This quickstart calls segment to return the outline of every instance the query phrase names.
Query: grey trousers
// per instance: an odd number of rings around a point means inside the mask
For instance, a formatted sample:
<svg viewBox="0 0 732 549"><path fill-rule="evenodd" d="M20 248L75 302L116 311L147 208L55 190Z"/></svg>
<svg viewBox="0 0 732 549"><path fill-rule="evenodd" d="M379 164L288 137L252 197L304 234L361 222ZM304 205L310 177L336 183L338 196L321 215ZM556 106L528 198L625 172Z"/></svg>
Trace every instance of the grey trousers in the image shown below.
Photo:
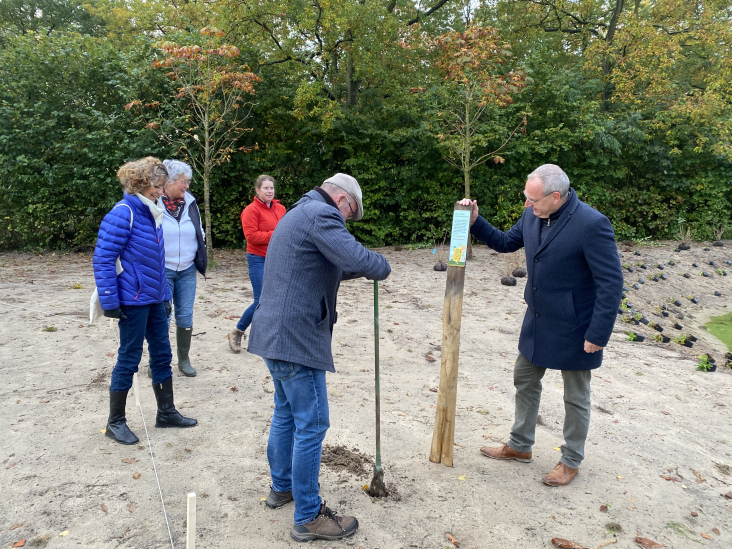
<svg viewBox="0 0 732 549"><path fill-rule="evenodd" d="M591 370L570 371L562 371L564 392L565 416L563 431L565 442L561 447L561 462L572 468L578 468L584 457L584 447L589 428L591 407L590 394ZM542 387L541 381L547 369L536 366L519 353L514 367L514 384L516 388L515 403L515 421L512 427L508 445L518 452L530 452L535 442L535 431L541 397Z"/></svg>

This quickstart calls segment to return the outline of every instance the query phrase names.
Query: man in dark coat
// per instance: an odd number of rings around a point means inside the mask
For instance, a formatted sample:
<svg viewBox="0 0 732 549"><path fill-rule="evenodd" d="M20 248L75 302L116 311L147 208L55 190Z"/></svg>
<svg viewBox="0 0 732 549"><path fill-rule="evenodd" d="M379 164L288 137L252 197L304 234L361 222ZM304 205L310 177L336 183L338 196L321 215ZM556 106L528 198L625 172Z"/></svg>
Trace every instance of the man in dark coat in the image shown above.
<svg viewBox="0 0 732 549"><path fill-rule="evenodd" d="M565 404L564 443L561 447L561 461L541 480L549 486L568 485L576 475L584 456L584 448L590 421L590 392L591 370L601 367L603 350L610 338L621 298L623 279L611 224L605 216L579 200L565 172L556 165L544 164L529 175L525 187L525 210L520 220L504 234L479 216L477 201L461 200L462 205L472 205L471 233L497 252L509 253L525 247L528 276L524 296L527 306L519 340L519 354L514 368L515 402L515 420L508 443L498 448L482 447L481 452L489 458L530 463L542 388L541 381L547 369L562 370Z"/></svg>
<svg viewBox="0 0 732 549"><path fill-rule="evenodd" d="M265 504L272 508L280 507L295 499L294 525L290 535L297 541L320 539L336 540L353 535L359 526L355 517L338 517L320 500L318 483L323 439L330 424L325 371L335 372L331 349L332 331L337 319L336 300L341 280L363 277L373 280L385 280L390 273L390 266L384 257L363 247L346 229L346 219L360 220L363 215L362 194L356 179L344 174L337 174L302 197L280 221L273 233L266 256L260 302L254 313L247 351L263 358L273 378L275 407L271 423L267 454L273 483Z"/></svg>

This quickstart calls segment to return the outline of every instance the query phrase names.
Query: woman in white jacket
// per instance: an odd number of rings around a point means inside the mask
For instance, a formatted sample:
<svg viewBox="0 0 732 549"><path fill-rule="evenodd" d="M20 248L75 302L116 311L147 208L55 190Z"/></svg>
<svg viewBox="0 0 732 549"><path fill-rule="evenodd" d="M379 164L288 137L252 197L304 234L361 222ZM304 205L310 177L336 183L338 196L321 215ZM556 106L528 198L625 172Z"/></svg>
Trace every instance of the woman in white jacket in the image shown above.
<svg viewBox="0 0 732 549"><path fill-rule="evenodd" d="M191 365L189 358L197 277L197 271L205 277L207 262L206 246L200 213L195 198L188 191L192 175L191 167L184 162L167 159L164 163L169 175L169 179L165 186L162 201L165 207L163 225L165 248L165 268L167 281L171 294L176 323L176 333L178 368L185 376L196 376L196 371Z"/></svg>

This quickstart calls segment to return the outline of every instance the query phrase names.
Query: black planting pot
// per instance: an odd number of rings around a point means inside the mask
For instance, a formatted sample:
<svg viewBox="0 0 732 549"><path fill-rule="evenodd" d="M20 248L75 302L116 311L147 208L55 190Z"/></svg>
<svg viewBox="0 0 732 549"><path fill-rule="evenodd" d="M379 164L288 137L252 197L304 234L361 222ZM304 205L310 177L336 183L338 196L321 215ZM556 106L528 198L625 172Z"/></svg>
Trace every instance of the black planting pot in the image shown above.
<svg viewBox="0 0 732 549"><path fill-rule="evenodd" d="M678 307L682 305L682 304L679 300L675 300L673 303L674 305Z"/></svg>
<svg viewBox="0 0 732 549"><path fill-rule="evenodd" d="M715 291L714 294L714 296L719 297L721 297L721 292L717 291Z"/></svg>
<svg viewBox="0 0 732 549"><path fill-rule="evenodd" d="M526 277L527 273L526 269L522 268L517 268L512 272L512 276L518 278Z"/></svg>
<svg viewBox="0 0 732 549"><path fill-rule="evenodd" d="M728 352L725 354L725 358L728 360L732 360L732 352Z"/></svg>
<svg viewBox="0 0 732 549"><path fill-rule="evenodd" d="M628 272L633 272L634 270L632 266L630 266L627 268Z"/></svg>
<svg viewBox="0 0 732 549"><path fill-rule="evenodd" d="M634 255L639 256L641 255L639 251L636 251L635 250Z"/></svg>
<svg viewBox="0 0 732 549"><path fill-rule="evenodd" d="M624 292L628 292L629 290L630 289L625 286L623 286L623 290Z"/></svg>
<svg viewBox="0 0 732 549"><path fill-rule="evenodd" d="M728 265L732 265L732 260L727 260L726 263Z"/></svg>
<svg viewBox="0 0 732 549"><path fill-rule="evenodd" d="M654 276L652 280L655 282L658 282L659 280L658 276Z"/></svg>
<svg viewBox="0 0 732 549"><path fill-rule="evenodd" d="M644 324L644 325L648 325L649 324L649 320L646 318L644 317L640 319L640 322Z"/></svg>
<svg viewBox="0 0 732 549"><path fill-rule="evenodd" d="M633 305L631 303L627 302L626 301L626 305L629 309L631 314L634 315L635 315L635 310L634 312Z"/></svg>
<svg viewBox="0 0 732 549"><path fill-rule="evenodd" d="M667 317L669 316L669 312L665 311L661 311L663 312L661 313L663 317Z"/></svg>
<svg viewBox="0 0 732 549"><path fill-rule="evenodd" d="M643 284L645 283L643 282L645 282L643 278L639 278L641 279L638 279L638 283Z"/></svg>
<svg viewBox="0 0 732 549"><path fill-rule="evenodd" d="M677 323L676 322L673 326L674 329L681 330L683 329L683 326Z"/></svg>
<svg viewBox="0 0 732 549"><path fill-rule="evenodd" d="M678 245L678 249L681 250L690 250L691 248L689 244L683 242Z"/></svg>
<svg viewBox="0 0 732 549"><path fill-rule="evenodd" d="M708 373L714 372L718 369L717 368L716 364L712 364L712 366L707 370L705 371Z"/></svg>
<svg viewBox="0 0 732 549"><path fill-rule="evenodd" d="M672 260L669 260L668 263L669 265L674 266L675 264L676 263Z"/></svg>
<svg viewBox="0 0 732 549"><path fill-rule="evenodd" d="M513 277L502 277L501 280L501 284L507 286L516 286L516 279Z"/></svg>
<svg viewBox="0 0 732 549"><path fill-rule="evenodd" d="M440 261L433 267L435 271L446 271L448 266L444 262Z"/></svg>
<svg viewBox="0 0 732 549"><path fill-rule="evenodd" d="M685 341L683 345L686 347L691 348L693 347L693 343L692 342L687 340L688 341Z"/></svg>
<svg viewBox="0 0 732 549"><path fill-rule="evenodd" d="M637 284L633 284L633 288L637 290L641 287Z"/></svg>
<svg viewBox="0 0 732 549"><path fill-rule="evenodd" d="M690 335L687 339L688 341L695 342L698 340L696 336Z"/></svg>
<svg viewBox="0 0 732 549"><path fill-rule="evenodd" d="M635 319L632 319L632 320L635 325L639 325L639 321Z"/></svg>
<svg viewBox="0 0 732 549"><path fill-rule="evenodd" d="M723 276L727 276L727 271L723 270L722 269L722 274Z"/></svg>
<svg viewBox="0 0 732 549"><path fill-rule="evenodd" d="M711 266L716 266L716 265L715 261L710 261L709 264Z"/></svg>
<svg viewBox="0 0 732 549"><path fill-rule="evenodd" d="M695 304L698 304L699 302L700 301L696 298L692 298L691 302Z"/></svg>
<svg viewBox="0 0 732 549"><path fill-rule="evenodd" d="M622 253L618 253L618 257L621 258L623 258L624 257Z"/></svg>
<svg viewBox="0 0 732 549"><path fill-rule="evenodd" d="M659 332L663 332L663 327L659 326L661 325L656 325L655 328L655 330Z"/></svg>
<svg viewBox="0 0 732 549"><path fill-rule="evenodd" d="M698 268L698 264L695 262L691 265L695 268Z"/></svg>
<svg viewBox="0 0 732 549"><path fill-rule="evenodd" d="M647 265L643 264L640 266L642 269L647 269Z"/></svg>
<svg viewBox="0 0 732 549"><path fill-rule="evenodd" d="M724 242L720 241L716 241L711 245L718 247L724 247Z"/></svg>
<svg viewBox="0 0 732 549"><path fill-rule="evenodd" d="M702 277L709 277L709 274L707 272L703 271L701 273Z"/></svg>
<svg viewBox="0 0 732 549"><path fill-rule="evenodd" d="M620 315L624 314L624 311L622 309L618 309L617 312L618 315Z"/></svg>
<svg viewBox="0 0 732 549"><path fill-rule="evenodd" d="M675 247L674 252L679 252L681 251L680 248L676 248Z"/></svg>
<svg viewBox="0 0 732 549"><path fill-rule="evenodd" d="M662 280L666 280L668 278L666 274L662 274L661 277Z"/></svg>
<svg viewBox="0 0 732 549"><path fill-rule="evenodd" d="M710 248L708 247L703 247L703 251L710 251Z"/></svg>
<svg viewBox="0 0 732 549"><path fill-rule="evenodd" d="M661 342L664 343L669 343L671 341L669 337L665 336L662 336Z"/></svg>
<svg viewBox="0 0 732 549"><path fill-rule="evenodd" d="M645 340L645 336L632 332L635 333L636 339L633 341L638 342L642 342Z"/></svg>
<svg viewBox="0 0 732 549"><path fill-rule="evenodd" d="M688 273L684 273L683 277L687 279L690 278L690 274Z"/></svg>

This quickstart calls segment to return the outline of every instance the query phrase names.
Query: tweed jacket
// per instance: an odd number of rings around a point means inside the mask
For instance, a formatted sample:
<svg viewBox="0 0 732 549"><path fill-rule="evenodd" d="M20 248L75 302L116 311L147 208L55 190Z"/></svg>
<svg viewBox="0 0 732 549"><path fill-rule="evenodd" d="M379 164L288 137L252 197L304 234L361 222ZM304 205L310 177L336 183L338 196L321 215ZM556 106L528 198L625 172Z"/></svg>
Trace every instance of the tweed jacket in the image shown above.
<svg viewBox="0 0 732 549"><path fill-rule="evenodd" d="M509 253L525 247L528 276L524 294L527 307L519 339L519 352L536 366L560 370L589 370L601 367L602 351L587 354L584 350L584 340L605 348L612 333L622 292L623 278L611 223L605 216L579 200L574 190L570 189L569 203L544 242L540 243L540 221L531 208L526 208L520 220L505 233L495 228L479 215L470 232L494 250L503 253Z"/></svg>
<svg viewBox="0 0 732 549"><path fill-rule="evenodd" d="M101 306L103 310L114 310L122 305L139 306L159 303L165 300L170 300L170 293L165 274L165 256L162 224L158 228L149 209L137 196L126 194L104 218L100 226L93 259L93 269ZM119 256L123 271L117 276L116 261Z"/></svg>
<svg viewBox="0 0 732 549"><path fill-rule="evenodd" d="M392 270L384 257L365 248L349 233L342 214L315 189L304 195L282 218L273 232L265 260L261 298L253 317L248 344L248 351L264 358L291 362L313 368L334 372L331 344L333 325L337 322L336 301L341 280L362 277L373 280L385 280Z"/></svg>

